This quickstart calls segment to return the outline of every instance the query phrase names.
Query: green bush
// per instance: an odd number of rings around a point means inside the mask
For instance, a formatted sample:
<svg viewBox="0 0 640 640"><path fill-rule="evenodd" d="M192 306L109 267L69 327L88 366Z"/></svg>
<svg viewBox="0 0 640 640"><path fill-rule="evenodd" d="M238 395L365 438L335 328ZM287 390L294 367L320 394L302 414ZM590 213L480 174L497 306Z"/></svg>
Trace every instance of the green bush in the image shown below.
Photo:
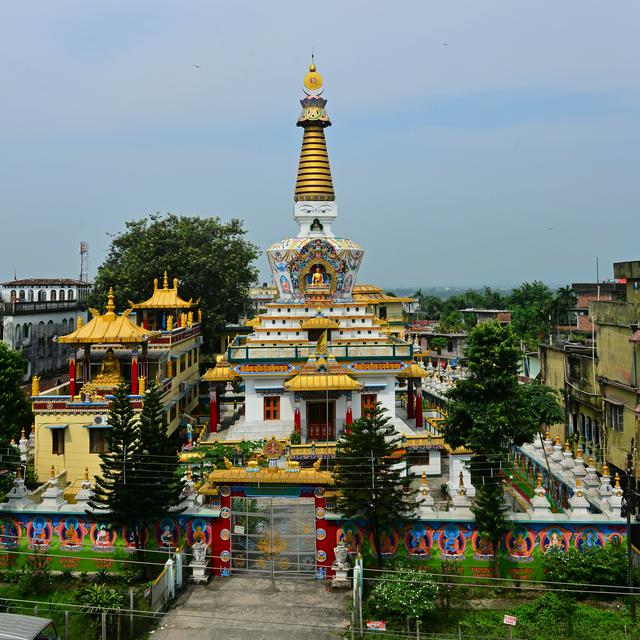
<svg viewBox="0 0 640 640"><path fill-rule="evenodd" d="M115 589L103 584L92 583L81 588L76 595L76 602L82 606L81 610L95 625L100 621L102 612L106 609L109 614L109 617L112 621L114 617L109 610L123 608L125 600L123 595Z"/></svg>
<svg viewBox="0 0 640 640"><path fill-rule="evenodd" d="M40 594L45 593L50 590L53 584L53 578L50 567L51 559L44 551L39 551L34 548L33 552L27 557L24 567L20 573L19 581L18 582L20 591L23 595Z"/></svg>

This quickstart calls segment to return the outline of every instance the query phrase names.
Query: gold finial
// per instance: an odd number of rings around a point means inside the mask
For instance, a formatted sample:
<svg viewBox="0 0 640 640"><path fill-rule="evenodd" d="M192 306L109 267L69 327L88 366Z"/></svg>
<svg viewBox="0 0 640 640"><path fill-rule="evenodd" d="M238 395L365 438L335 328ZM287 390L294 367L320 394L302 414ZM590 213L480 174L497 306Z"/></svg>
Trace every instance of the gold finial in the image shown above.
<svg viewBox="0 0 640 640"><path fill-rule="evenodd" d="M581 460L583 457L582 450L580 446L577 448L576 455L576 459Z"/></svg>
<svg viewBox="0 0 640 640"><path fill-rule="evenodd" d="M543 488L543 481L542 474L540 473L537 474L536 484L536 488L538 489Z"/></svg>
<svg viewBox="0 0 640 640"><path fill-rule="evenodd" d="M153 282L154 286L154 291L158 289L158 278L154 278Z"/></svg>
<svg viewBox="0 0 640 640"><path fill-rule="evenodd" d="M200 309L199 308L197 312L198 322L201 323L202 321L202 310Z"/></svg>
<svg viewBox="0 0 640 640"><path fill-rule="evenodd" d="M138 393L140 395L144 395L146 390L146 380L145 376L142 376L138 378L138 383L139 388Z"/></svg>
<svg viewBox="0 0 640 640"><path fill-rule="evenodd" d="M547 429L544 436L545 440L550 441L551 439L550 435L550 431L551 430Z"/></svg>
<svg viewBox="0 0 640 640"><path fill-rule="evenodd" d="M565 452L569 452L571 450L569 440L565 441L564 450Z"/></svg>
<svg viewBox="0 0 640 640"><path fill-rule="evenodd" d="M321 75L317 71L314 62L312 62L309 67L309 72L305 75L304 82L304 86L307 91L312 95L316 95L321 91L323 84L323 79Z"/></svg>
<svg viewBox="0 0 640 640"><path fill-rule="evenodd" d="M595 466L594 461L594 459L592 455L591 455L588 460L588 464L590 467L594 467Z"/></svg>
<svg viewBox="0 0 640 640"><path fill-rule="evenodd" d="M179 278L175 277L173 279L173 287L176 291L177 290L178 284L178 279Z"/></svg>
<svg viewBox="0 0 640 640"><path fill-rule="evenodd" d="M187 474L186 472L187 481L191 481L192 478L191 473L191 468L189 464L187 466Z"/></svg>
<svg viewBox="0 0 640 640"><path fill-rule="evenodd" d="M421 482L421 492L423 496L426 496L428 492L427 478L426 471L422 471Z"/></svg>
<svg viewBox="0 0 640 640"><path fill-rule="evenodd" d="M581 479L578 477L576 480L576 493L577 497L581 497L583 496L582 485Z"/></svg>
<svg viewBox="0 0 640 640"><path fill-rule="evenodd" d="M187 325L190 329L192 327L193 323L193 312L191 311L188 312L187 321Z"/></svg>
<svg viewBox="0 0 640 640"><path fill-rule="evenodd" d="M619 489L621 488L620 479L619 473L616 473L614 478L615 484L614 483L614 488Z"/></svg>
<svg viewBox="0 0 640 640"><path fill-rule="evenodd" d="M26 428L22 427L21 432L21 440L27 439L26 438L26 434L25 429Z"/></svg>
<svg viewBox="0 0 640 640"><path fill-rule="evenodd" d="M561 443L560 436L558 435L556 435L555 441L555 445L560 445L561 447Z"/></svg>
<svg viewBox="0 0 640 640"><path fill-rule="evenodd" d="M16 471L16 479L18 480L22 479L22 469L21 465L18 465Z"/></svg>
<svg viewBox="0 0 640 640"><path fill-rule="evenodd" d="M51 479L55 478L55 468L53 464L50 469L50 477Z"/></svg>
<svg viewBox="0 0 640 640"><path fill-rule="evenodd" d="M32 377L31 394L33 396L39 396L40 394L40 376L34 376Z"/></svg>
<svg viewBox="0 0 640 640"><path fill-rule="evenodd" d="M609 477L610 475L610 471L607 463L605 463L602 468L602 475L606 477Z"/></svg>
<svg viewBox="0 0 640 640"><path fill-rule="evenodd" d="M84 480L87 481L89 480L89 471L87 466L85 466L84 473Z"/></svg>
<svg viewBox="0 0 640 640"><path fill-rule="evenodd" d="M168 277L166 269L164 272L163 281L163 289L168 289Z"/></svg>
<svg viewBox="0 0 640 640"><path fill-rule="evenodd" d="M16 446L16 443L15 438L12 438L10 442L10 446Z"/></svg>
<svg viewBox="0 0 640 640"><path fill-rule="evenodd" d="M78 316L77 319L76 325L77 329L81 328L84 324L84 320L83 316Z"/></svg>
<svg viewBox="0 0 640 640"><path fill-rule="evenodd" d="M167 331L172 331L173 329L173 316L171 315L170 314L167 318Z"/></svg>
<svg viewBox="0 0 640 640"><path fill-rule="evenodd" d="M113 287L110 287L108 293L107 300L106 311L105 315L110 315L115 316L115 307Z"/></svg>

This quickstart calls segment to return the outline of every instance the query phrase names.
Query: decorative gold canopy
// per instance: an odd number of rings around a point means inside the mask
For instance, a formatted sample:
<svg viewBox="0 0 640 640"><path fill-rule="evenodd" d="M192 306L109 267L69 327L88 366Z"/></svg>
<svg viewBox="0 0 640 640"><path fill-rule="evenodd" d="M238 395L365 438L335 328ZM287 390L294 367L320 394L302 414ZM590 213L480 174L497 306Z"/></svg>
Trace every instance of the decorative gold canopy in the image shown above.
<svg viewBox="0 0 640 640"><path fill-rule="evenodd" d="M304 128L304 132L294 199L296 201L333 201L335 197L329 161L324 133L324 128L332 125L325 110L326 100L318 95L322 87L322 78L312 63L304 82L309 94L300 101L303 109L296 125Z"/></svg>
<svg viewBox="0 0 640 640"><path fill-rule="evenodd" d="M154 279L154 288L153 295L147 301L138 304L128 301L132 309L164 309L191 308L196 306L198 302L187 301L183 300L178 294L178 282L177 278L173 278L173 287L168 287L168 278L166 270L163 279L163 288L158 288L158 279Z"/></svg>
<svg viewBox="0 0 640 640"><path fill-rule="evenodd" d="M105 313L101 315L96 309L89 309L93 317L86 325L78 327L74 332L58 338L58 342L66 344L131 344L145 342L155 336L159 335L159 331L149 331L131 321L128 317L130 309L119 315L115 314L114 291L110 288Z"/></svg>
<svg viewBox="0 0 640 640"><path fill-rule="evenodd" d="M326 374L299 374L285 383L286 389L292 391L349 391L360 390L363 385L346 374L328 373Z"/></svg>

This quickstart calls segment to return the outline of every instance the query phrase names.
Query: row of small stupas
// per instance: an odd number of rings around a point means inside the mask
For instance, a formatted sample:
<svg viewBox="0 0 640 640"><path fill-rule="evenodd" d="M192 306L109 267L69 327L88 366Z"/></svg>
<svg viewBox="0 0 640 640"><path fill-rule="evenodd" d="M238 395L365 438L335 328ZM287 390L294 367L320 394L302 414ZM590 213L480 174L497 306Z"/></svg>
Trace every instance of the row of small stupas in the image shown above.
<svg viewBox="0 0 640 640"><path fill-rule="evenodd" d="M183 414L197 406L201 336L201 311L197 309L197 302L183 300L178 293L177 278L170 287L166 271L162 287L155 279L152 297L141 303L130 302L130 308L120 314L116 313L113 291L109 290L105 313L90 308L92 318L84 325L79 319L76 331L57 339L73 347L68 382L41 393L38 376L32 380L32 400L35 417L35 465L39 478L48 477L50 469L66 470L69 481L79 483L86 465L92 477L99 472L99 454L108 449L108 414L113 392L122 382L129 387L133 408L138 411L142 410L145 388L154 380L161 388L169 433L176 431Z"/></svg>
<svg viewBox="0 0 640 640"><path fill-rule="evenodd" d="M337 217L337 208L324 130L331 125L323 96L323 80L313 64L304 80L305 97L301 100L302 112L296 124L304 130L294 197L293 218L299 229L296 237L287 238L269 247L267 254L276 290L276 300L266 304L266 312L251 320L252 334L235 339L217 366L206 373L203 379L212 383L212 403L215 409L211 422L215 433L219 385L240 380L244 386L244 415L226 430L213 436L218 439L262 438L274 434L282 438L294 433L303 442L332 442L351 423L379 401L399 430L411 434L413 429L396 415L396 383L398 379L409 380L416 393L412 401L418 424L422 424L421 384L413 384L427 374L414 361L413 345L397 336L404 334L387 320L387 305L399 306L402 319L402 304L411 299L392 299L376 287L363 287L354 295L357 276L365 251L354 241L334 235L333 226Z"/></svg>

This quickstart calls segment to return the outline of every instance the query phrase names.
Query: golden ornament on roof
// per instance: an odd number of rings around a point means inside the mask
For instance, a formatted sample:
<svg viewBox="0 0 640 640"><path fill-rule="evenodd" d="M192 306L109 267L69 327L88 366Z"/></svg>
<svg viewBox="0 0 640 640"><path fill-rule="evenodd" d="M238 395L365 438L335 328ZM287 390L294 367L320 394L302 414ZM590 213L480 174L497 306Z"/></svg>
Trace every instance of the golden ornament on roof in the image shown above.
<svg viewBox="0 0 640 640"><path fill-rule="evenodd" d="M316 70L315 64L312 63L309 68L309 73L307 73L304 79L304 85L306 89L313 92L317 92L322 88L323 84L323 79L321 75Z"/></svg>

